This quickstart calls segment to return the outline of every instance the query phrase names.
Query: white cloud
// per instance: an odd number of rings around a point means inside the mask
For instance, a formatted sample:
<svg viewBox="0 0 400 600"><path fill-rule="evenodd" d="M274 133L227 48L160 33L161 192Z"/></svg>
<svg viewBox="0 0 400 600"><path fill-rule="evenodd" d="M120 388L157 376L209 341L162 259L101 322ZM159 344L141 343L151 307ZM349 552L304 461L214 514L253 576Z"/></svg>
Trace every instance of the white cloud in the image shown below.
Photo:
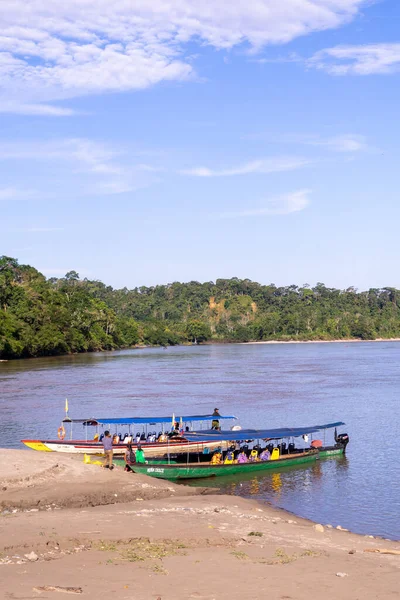
<svg viewBox="0 0 400 600"><path fill-rule="evenodd" d="M278 215L286 215L304 210L310 203L309 197L311 190L307 189L303 189L267 200L262 207L254 209L247 209L243 211L222 213L213 216L215 216L220 219L230 219Z"/></svg>
<svg viewBox="0 0 400 600"><path fill-rule="evenodd" d="M206 167L197 167L180 171L180 174L199 177L221 177L254 174L267 174L277 172L288 171L310 165L311 161L301 157L273 157L255 160L238 166L220 170L211 169Z"/></svg>
<svg viewBox="0 0 400 600"><path fill-rule="evenodd" d="M325 49L318 52L308 61L309 65L327 72L333 75L357 75L388 74L396 72L400 70L400 43L382 44L358 45L343 45Z"/></svg>
<svg viewBox="0 0 400 600"><path fill-rule="evenodd" d="M132 3L125 0L86 0L61 2L57 0L2 0L0 23L0 104L9 111L14 104L17 111L66 117L66 109L50 104L57 100L98 93L142 89L163 81L181 81L194 77L190 41L209 45L217 49L229 49L240 44L247 44L254 52L269 44L283 44L308 33L337 27L353 18L366 0L255 0L251 2L228 2L224 0L150 0L136 0Z"/></svg>

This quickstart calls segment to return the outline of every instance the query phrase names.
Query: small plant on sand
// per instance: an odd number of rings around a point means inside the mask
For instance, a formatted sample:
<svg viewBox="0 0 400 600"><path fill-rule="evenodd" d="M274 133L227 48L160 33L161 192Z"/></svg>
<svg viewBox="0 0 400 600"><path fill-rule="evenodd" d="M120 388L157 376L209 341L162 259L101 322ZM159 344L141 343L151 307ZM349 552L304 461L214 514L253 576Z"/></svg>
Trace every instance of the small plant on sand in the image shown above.
<svg viewBox="0 0 400 600"><path fill-rule="evenodd" d="M247 554L241 551L233 551L230 553L238 559L241 560L245 560L249 558Z"/></svg>
<svg viewBox="0 0 400 600"><path fill-rule="evenodd" d="M279 548L277 548L275 552L275 556L277 560L273 561L273 564L287 564L294 561L298 558L296 554L290 555L286 553L283 549Z"/></svg>
<svg viewBox="0 0 400 600"><path fill-rule="evenodd" d="M163 566L159 564L155 564L152 568L152 571L155 573L164 575L168 575L169 573Z"/></svg>
<svg viewBox="0 0 400 600"><path fill-rule="evenodd" d="M313 557L320 556L320 554L319 552L308 549L304 551L303 551L300 556L303 557Z"/></svg>
<svg viewBox="0 0 400 600"><path fill-rule="evenodd" d="M263 536L263 533L258 531L252 531L248 533L248 536L261 537Z"/></svg>

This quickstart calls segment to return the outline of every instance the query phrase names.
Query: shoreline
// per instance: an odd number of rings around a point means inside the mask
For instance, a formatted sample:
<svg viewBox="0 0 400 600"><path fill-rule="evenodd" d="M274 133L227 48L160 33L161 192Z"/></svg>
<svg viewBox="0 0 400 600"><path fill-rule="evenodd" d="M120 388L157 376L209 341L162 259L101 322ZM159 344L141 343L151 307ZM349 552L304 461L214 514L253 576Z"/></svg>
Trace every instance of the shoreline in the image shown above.
<svg viewBox="0 0 400 600"><path fill-rule="evenodd" d="M125 472L120 468L109 471L74 458L46 453L36 461L27 462L25 450L0 450L0 473L1 501L10 503L9 509L0 509L0 589L6 597L21 598L57 598L57 592L82 595L85 599L109 592L123 600L225 600L264 599L266 586L270 597L309 600L309 590L325 600L335 600L339 597L357 597L369 600L397 598L400 569L400 543L376 537L355 534L343 529L315 523L256 500L205 492L204 488L192 488Z"/></svg>
<svg viewBox="0 0 400 600"><path fill-rule="evenodd" d="M276 344L313 344L348 343L371 343L394 342L400 342L400 338L381 338L362 340L364 339L347 338L345 339L321 340L260 340L244 342L217 340L209 340L196 344L177 344L173 346L165 346L164 349L176 347L206 346L217 345L253 345ZM72 357L90 355L99 355L107 353L113 353L131 350L139 350L155 348L164 348L160 345L139 345L135 346L118 348L111 350L102 350L90 352L83 352L54 355L46 355L33 357L17 358L0 359L0 363L6 363L18 361L24 361L42 359L56 359L68 357Z"/></svg>

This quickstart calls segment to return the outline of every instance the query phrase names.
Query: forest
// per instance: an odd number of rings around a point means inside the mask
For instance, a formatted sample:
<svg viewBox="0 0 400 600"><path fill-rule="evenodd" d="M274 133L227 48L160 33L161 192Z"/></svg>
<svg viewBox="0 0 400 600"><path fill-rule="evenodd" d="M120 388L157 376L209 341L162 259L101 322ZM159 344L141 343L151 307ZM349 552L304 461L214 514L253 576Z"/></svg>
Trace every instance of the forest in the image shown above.
<svg viewBox="0 0 400 600"><path fill-rule="evenodd" d="M133 347L143 345L171 345L189 343L243 342L269 340L318 340L395 338L400 336L400 291L392 287L372 288L367 291L358 291L353 287L343 290L327 287L323 284L279 287L273 284L265 285L246 279L231 278L201 283L195 281L129 289L114 289L97 280L81 279L76 271L71 271L62 278L47 278L32 266L19 264L17 259L2 255L0 259L0 359L7 359L45 356Z"/></svg>

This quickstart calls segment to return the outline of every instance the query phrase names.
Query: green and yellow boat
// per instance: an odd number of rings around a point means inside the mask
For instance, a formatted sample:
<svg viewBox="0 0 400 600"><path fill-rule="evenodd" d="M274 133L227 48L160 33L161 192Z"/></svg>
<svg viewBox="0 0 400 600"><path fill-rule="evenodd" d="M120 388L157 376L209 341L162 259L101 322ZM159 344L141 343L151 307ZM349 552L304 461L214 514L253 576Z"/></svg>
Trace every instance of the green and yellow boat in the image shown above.
<svg viewBox="0 0 400 600"><path fill-rule="evenodd" d="M296 466L317 461L332 456L344 454L350 437L346 434L337 434L337 427L344 425L343 421L329 424L308 427L261 430L255 430L191 432L186 434L188 441L201 443L212 439L220 442L221 448L232 443L231 449L221 453L221 461L218 465L213 463L213 454L207 452L175 456L171 454L156 462L129 465L130 469L134 472L172 481L254 473ZM330 428L335 428L335 443L330 446L323 445L322 440L313 439L308 447L297 448L293 440L300 437L307 443L310 435ZM260 440L264 443L269 455L268 460L251 460L251 451L249 445L262 451ZM239 450L250 455L250 459L242 464L237 458L239 444L245 444ZM232 453L234 461L226 461L228 452ZM292 440L287 444L284 439Z"/></svg>

